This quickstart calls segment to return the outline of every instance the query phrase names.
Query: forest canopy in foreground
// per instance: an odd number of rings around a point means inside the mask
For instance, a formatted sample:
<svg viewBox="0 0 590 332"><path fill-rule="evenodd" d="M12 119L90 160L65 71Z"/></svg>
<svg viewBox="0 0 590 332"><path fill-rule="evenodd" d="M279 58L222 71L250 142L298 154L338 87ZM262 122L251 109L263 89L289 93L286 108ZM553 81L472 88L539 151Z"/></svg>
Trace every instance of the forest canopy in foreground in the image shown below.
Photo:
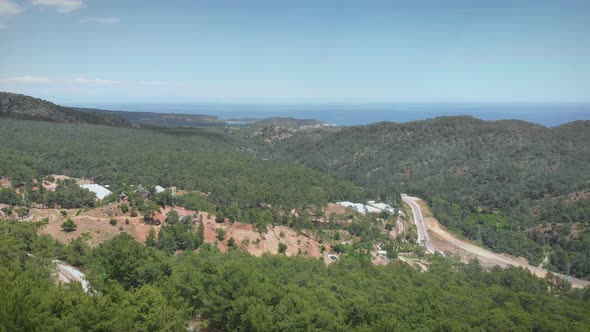
<svg viewBox="0 0 590 332"><path fill-rule="evenodd" d="M268 255L257 258L237 250L222 255L211 246L201 247L201 252L170 255L137 242L129 235L123 234L92 249L79 240L63 247L47 236L37 237L35 230L36 225L5 220L0 222L0 298L5 299L0 309L0 331L40 331L71 330L94 331L117 330L152 331L176 331L185 329L188 323L199 328L230 330L376 330L383 331L412 330L559 331L587 331L590 327L590 290L573 290L564 284L550 287L548 282L515 268L485 271L477 263L459 264L443 258L433 257L429 271L421 272L403 263L393 263L387 266L375 266L358 262L337 264L327 267L322 261L279 255ZM51 261L55 256L66 261L74 259L86 270L94 288L92 295L87 294L76 284L56 286L50 277Z"/></svg>

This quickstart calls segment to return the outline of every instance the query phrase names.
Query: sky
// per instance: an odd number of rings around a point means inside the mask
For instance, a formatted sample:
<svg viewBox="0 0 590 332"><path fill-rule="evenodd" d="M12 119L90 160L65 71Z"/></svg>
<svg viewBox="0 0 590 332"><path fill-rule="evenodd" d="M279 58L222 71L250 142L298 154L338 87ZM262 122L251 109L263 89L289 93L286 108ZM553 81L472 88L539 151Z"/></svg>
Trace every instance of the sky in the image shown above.
<svg viewBox="0 0 590 332"><path fill-rule="evenodd" d="M61 103L131 102L287 103L512 102L544 103L549 102L590 103L590 1L517 1L452 1L370 1L336 1L178 0L0 0L0 90L27 94Z"/></svg>

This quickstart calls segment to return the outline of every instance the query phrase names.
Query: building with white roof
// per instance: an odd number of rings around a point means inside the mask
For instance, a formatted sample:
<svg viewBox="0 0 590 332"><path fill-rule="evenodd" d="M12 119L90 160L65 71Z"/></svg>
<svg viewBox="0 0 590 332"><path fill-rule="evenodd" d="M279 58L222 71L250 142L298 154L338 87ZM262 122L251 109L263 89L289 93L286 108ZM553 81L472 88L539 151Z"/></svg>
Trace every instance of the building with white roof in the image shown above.
<svg viewBox="0 0 590 332"><path fill-rule="evenodd" d="M395 209L393 208L389 205L382 203L377 203L374 201L368 201L367 204L383 211L386 211L391 213L395 213Z"/></svg>
<svg viewBox="0 0 590 332"><path fill-rule="evenodd" d="M159 185L156 185L155 188L155 192L157 193L161 193L165 191L166 189Z"/></svg>
<svg viewBox="0 0 590 332"><path fill-rule="evenodd" d="M349 208L350 208L362 214L371 213L379 213L382 211L377 208L359 203L356 203L345 201L341 202L337 202L336 204Z"/></svg>
<svg viewBox="0 0 590 332"><path fill-rule="evenodd" d="M79 186L84 189L87 189L95 194L97 198L101 200L108 196L108 195L112 194L112 192L106 188L100 185L96 184L83 184Z"/></svg>

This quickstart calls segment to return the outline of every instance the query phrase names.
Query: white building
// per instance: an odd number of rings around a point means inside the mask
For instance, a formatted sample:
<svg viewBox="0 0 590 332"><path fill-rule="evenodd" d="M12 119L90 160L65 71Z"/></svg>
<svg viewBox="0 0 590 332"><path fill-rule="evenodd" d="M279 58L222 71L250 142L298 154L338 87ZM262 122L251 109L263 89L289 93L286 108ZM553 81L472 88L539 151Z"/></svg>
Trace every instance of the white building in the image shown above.
<svg viewBox="0 0 590 332"><path fill-rule="evenodd" d="M378 209L377 208L359 203L347 202L349 201L344 201L342 202L337 202L336 204L349 208L350 208L362 214L371 213L379 213L382 211Z"/></svg>
<svg viewBox="0 0 590 332"><path fill-rule="evenodd" d="M380 210L389 212L390 213L395 213L395 209L393 208L389 205L382 203L377 203L374 201L368 201L367 204Z"/></svg>
<svg viewBox="0 0 590 332"><path fill-rule="evenodd" d="M165 191L166 189L161 186L157 185L155 187L155 192L157 193L161 193Z"/></svg>
<svg viewBox="0 0 590 332"><path fill-rule="evenodd" d="M79 186L84 189L87 189L95 194L97 198L101 200L112 193L111 191L104 187L100 185L96 184L83 184Z"/></svg>

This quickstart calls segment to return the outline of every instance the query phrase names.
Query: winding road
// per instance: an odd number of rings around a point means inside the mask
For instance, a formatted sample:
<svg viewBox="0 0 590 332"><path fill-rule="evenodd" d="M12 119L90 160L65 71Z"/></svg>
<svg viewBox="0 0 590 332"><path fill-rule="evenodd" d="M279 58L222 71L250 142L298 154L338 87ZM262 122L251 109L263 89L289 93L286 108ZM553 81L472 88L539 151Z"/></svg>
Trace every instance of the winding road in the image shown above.
<svg viewBox="0 0 590 332"><path fill-rule="evenodd" d="M414 222L417 228L418 236L418 241L419 245L424 246L429 253L433 254L437 253L444 255L444 253L436 248L430 241L427 228L425 224L421 209L415 200L418 199L404 194L402 194L402 200L411 207L412 211L413 217Z"/></svg>
<svg viewBox="0 0 590 332"><path fill-rule="evenodd" d="M469 257L475 257L481 262L482 266L493 266L497 265L503 267L513 266L522 268L527 270L540 278L545 278L549 272L556 276L569 282L575 288L582 288L590 286L589 281L576 278L566 275L552 272L545 269L530 265L523 259L516 258L503 254L495 253L479 246L460 239L440 225L436 219L432 218L428 218L424 220L421 209L418 203L419 199L402 194L402 200L410 206L412 210L417 228L419 241L432 253L439 251L432 244L428 232L429 230L437 236L436 241L443 241L438 243L452 249L456 252L467 253Z"/></svg>

